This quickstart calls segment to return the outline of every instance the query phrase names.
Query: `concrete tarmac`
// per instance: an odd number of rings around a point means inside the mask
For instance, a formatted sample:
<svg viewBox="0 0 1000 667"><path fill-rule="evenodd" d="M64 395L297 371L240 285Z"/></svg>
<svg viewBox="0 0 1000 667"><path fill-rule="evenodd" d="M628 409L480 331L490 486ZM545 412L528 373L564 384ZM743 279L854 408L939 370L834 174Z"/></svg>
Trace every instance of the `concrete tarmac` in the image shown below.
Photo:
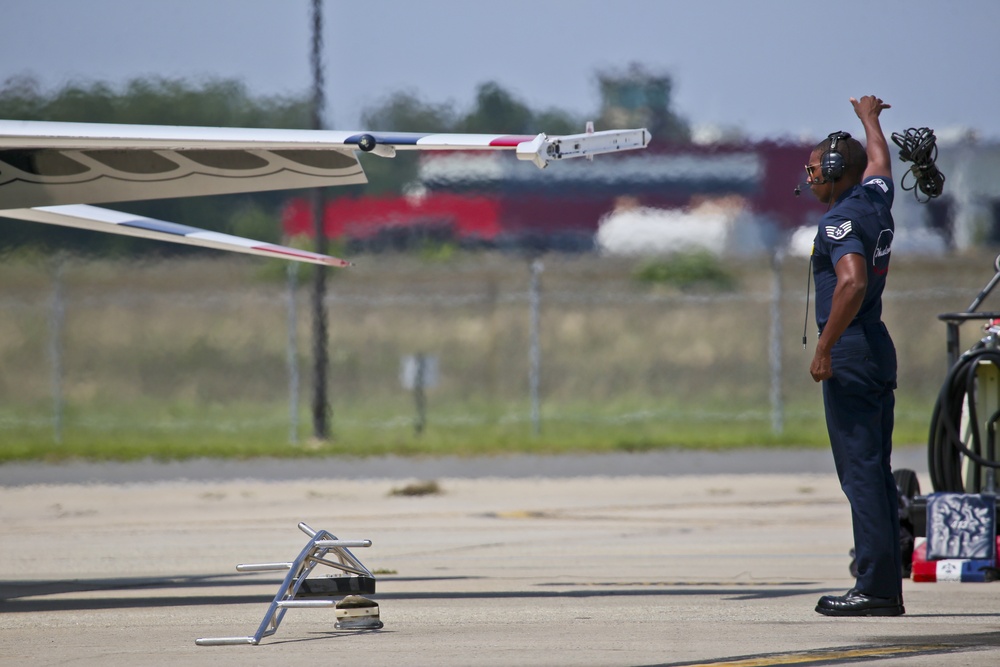
<svg viewBox="0 0 1000 667"><path fill-rule="evenodd" d="M686 453L454 460L259 461L247 463L0 465L0 665L171 665L322 664L463 666L468 665L824 665L871 661L876 665L1000 665L1000 583L904 583L907 615L897 618L829 618L813 612L819 596L849 589L850 511L836 481L828 451ZM279 572L237 574L235 564L293 560L309 539L296 526L301 521L345 539L370 539L373 546L351 550L376 575L382 630L365 632L337 630L331 609L288 609L276 633L255 646L196 646L196 638L253 635L284 576ZM917 470L924 492L930 491L922 449L900 449L894 465ZM406 495L418 483L434 480L440 489L435 495ZM335 572L320 565L313 577Z"/></svg>

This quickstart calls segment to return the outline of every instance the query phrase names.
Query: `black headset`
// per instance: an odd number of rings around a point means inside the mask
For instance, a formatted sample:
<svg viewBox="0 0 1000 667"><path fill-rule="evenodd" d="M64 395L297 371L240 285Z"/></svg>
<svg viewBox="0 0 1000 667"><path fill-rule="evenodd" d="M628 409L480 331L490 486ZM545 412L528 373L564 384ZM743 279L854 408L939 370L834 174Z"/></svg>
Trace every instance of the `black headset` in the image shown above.
<svg viewBox="0 0 1000 667"><path fill-rule="evenodd" d="M839 131L827 135L830 142L830 147L822 154L820 162L821 174L825 180L836 181L843 177L846 166L846 162L844 157L837 149L838 143L851 138L850 133Z"/></svg>

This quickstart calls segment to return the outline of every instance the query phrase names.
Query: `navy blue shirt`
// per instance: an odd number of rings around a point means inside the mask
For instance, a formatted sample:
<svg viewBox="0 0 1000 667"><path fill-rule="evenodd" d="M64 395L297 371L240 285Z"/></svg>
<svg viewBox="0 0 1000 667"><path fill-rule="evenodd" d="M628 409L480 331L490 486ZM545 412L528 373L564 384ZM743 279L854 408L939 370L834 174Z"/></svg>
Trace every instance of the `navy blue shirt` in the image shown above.
<svg viewBox="0 0 1000 667"><path fill-rule="evenodd" d="M820 221L813 249L813 273L816 286L816 321L821 332L829 318L836 281L835 265L844 255L854 253L864 257L867 268L867 290L859 311L852 323L873 323L881 320L882 305L881 300L888 271L894 228L891 210L895 187L889 177L874 176L844 192Z"/></svg>

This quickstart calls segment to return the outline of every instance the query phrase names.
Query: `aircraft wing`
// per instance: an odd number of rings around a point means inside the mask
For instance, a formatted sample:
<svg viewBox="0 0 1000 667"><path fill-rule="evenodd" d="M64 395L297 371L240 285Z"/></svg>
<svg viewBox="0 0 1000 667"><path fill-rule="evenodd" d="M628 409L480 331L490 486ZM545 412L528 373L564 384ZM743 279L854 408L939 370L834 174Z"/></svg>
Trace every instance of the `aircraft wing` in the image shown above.
<svg viewBox="0 0 1000 667"><path fill-rule="evenodd" d="M0 121L0 209L71 204L86 204L366 183L365 175L352 146L344 144L344 133L251 129Z"/></svg>
<svg viewBox="0 0 1000 667"><path fill-rule="evenodd" d="M190 235L155 229L153 224L131 225L107 220L112 214L97 214L95 209L61 208L70 205L358 184L367 182L357 152L393 157L397 150L513 150L519 159L529 160L542 169L553 161L646 147L650 137L645 129L603 131L568 136L392 133L45 122L0 120L0 215L81 227L86 219L87 228L142 236L136 230L166 234L164 239L202 245L204 229ZM48 208L44 214L25 213L37 207Z"/></svg>
<svg viewBox="0 0 1000 667"><path fill-rule="evenodd" d="M284 246L256 241L242 237L206 230L156 219L88 205L81 204L58 206L0 210L0 215L16 219L158 240L315 264L339 267L351 266L350 262L335 257Z"/></svg>

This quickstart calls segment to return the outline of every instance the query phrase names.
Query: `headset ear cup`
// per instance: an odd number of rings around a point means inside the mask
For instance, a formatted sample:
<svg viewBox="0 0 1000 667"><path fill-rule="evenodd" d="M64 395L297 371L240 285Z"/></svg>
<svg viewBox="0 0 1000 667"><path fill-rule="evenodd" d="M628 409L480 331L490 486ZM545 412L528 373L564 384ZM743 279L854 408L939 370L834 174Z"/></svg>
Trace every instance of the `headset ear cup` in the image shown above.
<svg viewBox="0 0 1000 667"><path fill-rule="evenodd" d="M831 180L835 181L843 177L846 167L843 155L837 149L838 141L845 140L852 138L850 134L842 131L838 131L827 136L830 141L830 148L821 157L821 172L825 180Z"/></svg>
<svg viewBox="0 0 1000 667"><path fill-rule="evenodd" d="M843 156L838 151L831 150L824 153L821 158L821 172L825 180L837 181L844 175L845 167Z"/></svg>

